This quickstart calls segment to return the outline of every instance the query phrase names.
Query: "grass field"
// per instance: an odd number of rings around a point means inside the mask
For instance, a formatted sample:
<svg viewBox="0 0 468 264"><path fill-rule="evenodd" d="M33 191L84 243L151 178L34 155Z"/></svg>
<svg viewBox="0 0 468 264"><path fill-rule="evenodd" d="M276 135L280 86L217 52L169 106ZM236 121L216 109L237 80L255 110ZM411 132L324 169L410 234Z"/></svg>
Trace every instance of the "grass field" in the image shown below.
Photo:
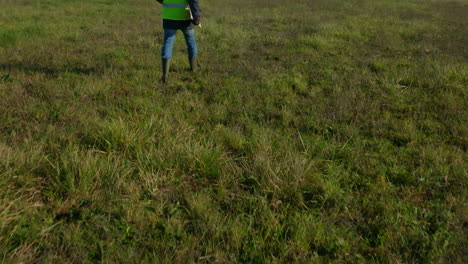
<svg viewBox="0 0 468 264"><path fill-rule="evenodd" d="M468 55L468 0L202 0L203 28L196 30L202 71L189 73L183 37L179 32L168 85L159 84L162 31L160 6L155 0L0 0L0 263L21 263L326 263L468 263L467 237Z"/></svg>

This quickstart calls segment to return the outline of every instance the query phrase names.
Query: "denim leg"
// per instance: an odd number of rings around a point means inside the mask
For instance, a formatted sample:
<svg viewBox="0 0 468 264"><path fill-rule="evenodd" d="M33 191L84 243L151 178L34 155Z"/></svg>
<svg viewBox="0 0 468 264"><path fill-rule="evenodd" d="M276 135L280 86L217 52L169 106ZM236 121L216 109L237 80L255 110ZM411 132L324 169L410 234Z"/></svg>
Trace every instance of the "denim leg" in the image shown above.
<svg viewBox="0 0 468 264"><path fill-rule="evenodd" d="M188 50L189 59L192 59L196 57L198 52L197 49L197 45L195 39L195 33L194 29L189 29L191 30L183 30L183 32L186 42Z"/></svg>
<svg viewBox="0 0 468 264"><path fill-rule="evenodd" d="M171 29L164 29L164 42L162 50L162 58L165 59L171 59L172 57L172 52L177 30Z"/></svg>

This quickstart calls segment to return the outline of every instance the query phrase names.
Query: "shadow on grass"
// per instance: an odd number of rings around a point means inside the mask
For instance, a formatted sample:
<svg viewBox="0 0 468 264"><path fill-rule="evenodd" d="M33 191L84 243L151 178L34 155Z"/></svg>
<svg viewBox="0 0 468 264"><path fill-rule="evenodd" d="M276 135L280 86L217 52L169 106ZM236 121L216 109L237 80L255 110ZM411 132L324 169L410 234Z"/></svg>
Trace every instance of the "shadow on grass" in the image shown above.
<svg viewBox="0 0 468 264"><path fill-rule="evenodd" d="M50 76L57 76L62 74L69 73L80 75L101 75L104 70L96 67L91 67L83 65L66 65L61 67L47 66L36 64L30 64L18 62L16 63L0 63L0 71L12 72L14 71L18 72L33 73L41 73Z"/></svg>

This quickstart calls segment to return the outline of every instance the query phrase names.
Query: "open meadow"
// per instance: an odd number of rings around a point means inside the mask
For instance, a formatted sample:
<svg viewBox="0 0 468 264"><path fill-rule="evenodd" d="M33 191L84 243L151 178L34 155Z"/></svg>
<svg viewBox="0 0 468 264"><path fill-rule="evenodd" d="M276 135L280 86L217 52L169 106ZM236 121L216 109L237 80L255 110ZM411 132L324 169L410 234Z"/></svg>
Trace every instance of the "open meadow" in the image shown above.
<svg viewBox="0 0 468 264"><path fill-rule="evenodd" d="M468 136L468 0L201 0L203 28L196 28L201 71L190 73L183 36L179 31L168 85L160 84L162 33L161 6L154 0L0 0L0 263L438 263L468 263L467 232Z"/></svg>

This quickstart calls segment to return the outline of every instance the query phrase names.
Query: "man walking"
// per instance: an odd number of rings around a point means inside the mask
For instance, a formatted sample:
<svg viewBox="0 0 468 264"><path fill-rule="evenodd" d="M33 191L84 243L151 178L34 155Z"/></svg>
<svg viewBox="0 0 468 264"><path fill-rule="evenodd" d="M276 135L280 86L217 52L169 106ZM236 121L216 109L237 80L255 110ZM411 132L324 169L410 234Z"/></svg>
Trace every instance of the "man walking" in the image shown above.
<svg viewBox="0 0 468 264"><path fill-rule="evenodd" d="M199 0L156 0L164 6L162 11L164 34L164 42L162 50L162 74L161 81L165 83L167 81L170 65L170 61L172 57L172 52L177 30L181 30L183 32L186 42L188 50L188 56L191 70L195 72L197 65L196 61L197 53L197 48L194 31L194 25L200 25L201 10L199 4Z"/></svg>

